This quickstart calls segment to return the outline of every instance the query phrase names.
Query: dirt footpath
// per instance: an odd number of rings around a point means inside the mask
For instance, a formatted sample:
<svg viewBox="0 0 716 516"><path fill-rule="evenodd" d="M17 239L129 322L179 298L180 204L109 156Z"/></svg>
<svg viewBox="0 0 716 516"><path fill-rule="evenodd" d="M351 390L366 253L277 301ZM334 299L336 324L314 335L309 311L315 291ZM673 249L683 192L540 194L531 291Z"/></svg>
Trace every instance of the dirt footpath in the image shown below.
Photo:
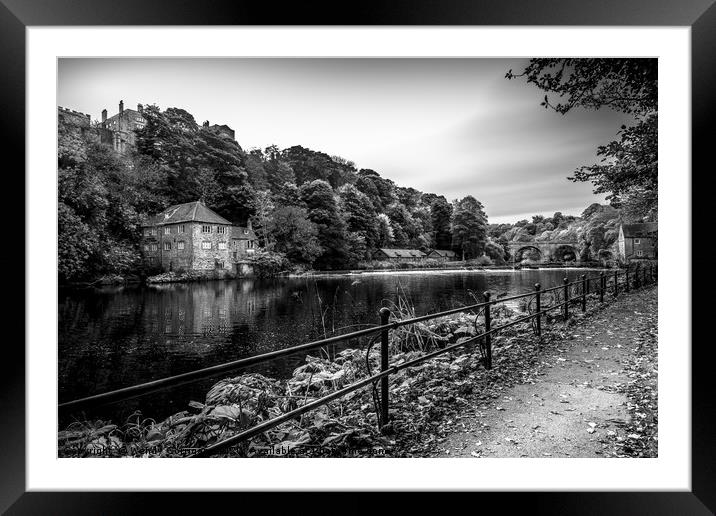
<svg viewBox="0 0 716 516"><path fill-rule="evenodd" d="M566 329L568 338L556 346L547 348L531 380L505 389L497 399L474 403L458 417L459 422L439 445L438 457L654 457L657 453L657 333L657 288L651 287L625 295Z"/></svg>

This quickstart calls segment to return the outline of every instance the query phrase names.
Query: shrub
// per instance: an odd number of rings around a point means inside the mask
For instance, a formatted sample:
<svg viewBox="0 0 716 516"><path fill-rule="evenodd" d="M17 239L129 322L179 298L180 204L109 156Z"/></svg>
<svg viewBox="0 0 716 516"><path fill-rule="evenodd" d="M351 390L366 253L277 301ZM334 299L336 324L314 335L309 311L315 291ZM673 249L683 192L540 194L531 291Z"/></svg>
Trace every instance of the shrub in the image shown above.
<svg viewBox="0 0 716 516"><path fill-rule="evenodd" d="M287 271L290 267L290 263L283 253L261 250L257 250L251 259L256 276L261 277L269 277L277 275Z"/></svg>
<svg viewBox="0 0 716 516"><path fill-rule="evenodd" d="M468 265L477 266L485 266L492 265L493 263L491 259L487 256L483 255L468 261Z"/></svg>

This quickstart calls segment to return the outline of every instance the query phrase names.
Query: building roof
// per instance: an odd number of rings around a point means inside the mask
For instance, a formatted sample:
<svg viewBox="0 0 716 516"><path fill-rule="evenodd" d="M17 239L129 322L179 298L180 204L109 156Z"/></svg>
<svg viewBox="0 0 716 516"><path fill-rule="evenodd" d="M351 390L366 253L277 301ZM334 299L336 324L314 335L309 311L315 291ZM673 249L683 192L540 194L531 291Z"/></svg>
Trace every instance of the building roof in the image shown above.
<svg viewBox="0 0 716 516"><path fill-rule="evenodd" d="M624 236L628 238L639 237L652 237L656 236L658 228L658 223L638 223L636 224L623 224L622 229Z"/></svg>
<svg viewBox="0 0 716 516"><path fill-rule="evenodd" d="M196 201L192 202L171 206L160 213L150 217L143 222L143 226L173 224L183 222L201 222L228 225L232 225L232 223L205 206L202 201Z"/></svg>
<svg viewBox="0 0 716 516"><path fill-rule="evenodd" d="M233 226L232 233L232 239L247 240L255 240L258 238L252 228L245 227L239 226Z"/></svg>
<svg viewBox="0 0 716 516"><path fill-rule="evenodd" d="M427 254L429 255L435 253L442 257L446 257L451 258L456 256L455 252L451 250L442 250L434 249Z"/></svg>
<svg viewBox="0 0 716 516"><path fill-rule="evenodd" d="M136 110L128 108L124 108L123 112L121 115L123 117L127 117L132 116L133 118L140 117L144 118L142 113ZM120 118L120 113L116 113L118 114L112 115L113 116L107 118L107 121L112 120L116 118Z"/></svg>
<svg viewBox="0 0 716 516"><path fill-rule="evenodd" d="M376 252L380 251L384 253L391 258L421 258L427 256L422 251L415 249L396 249L380 248Z"/></svg>

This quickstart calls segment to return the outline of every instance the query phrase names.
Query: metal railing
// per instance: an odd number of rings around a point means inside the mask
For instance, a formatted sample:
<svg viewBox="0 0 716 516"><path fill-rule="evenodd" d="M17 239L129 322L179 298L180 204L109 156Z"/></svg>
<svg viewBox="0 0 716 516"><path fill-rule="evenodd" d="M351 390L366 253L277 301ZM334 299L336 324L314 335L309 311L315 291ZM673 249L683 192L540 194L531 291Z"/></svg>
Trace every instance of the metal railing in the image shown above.
<svg viewBox="0 0 716 516"><path fill-rule="evenodd" d="M110 403L139 396L163 388L213 376L221 372L241 368L296 353L372 335L373 339L367 350L367 355L375 339L380 336L380 371L367 377L274 418L262 422L201 450L190 457L207 457L255 436L288 420L315 409L343 396L372 384L374 392L380 380L380 410L376 413L381 428L389 423L389 377L393 374L459 348L478 342L485 369L492 369L492 336L506 328L531 321L534 333L541 339L542 333L542 316L558 308L562 308L562 316L565 321L570 318L570 304L579 303L582 312L586 311L588 296L592 293L598 296L599 303L603 303L611 281L614 297L618 296L621 290L626 291L657 282L656 267L650 266L642 268L619 270L590 277L583 275L572 283L565 277L562 284L543 290L538 282L533 291L492 300L490 292L485 292L483 302L440 312L406 319L390 321L391 312L387 307L379 310L380 324L374 327L315 341L292 347L234 361L59 404L58 409L62 412L73 412L83 408ZM479 316L483 316L484 331L475 335L405 362L391 366L389 362L390 330L462 312L476 311L474 324L477 331ZM526 303L527 315L496 327L492 327L491 307L498 304L532 297ZM543 306L543 301L548 301L547 306Z"/></svg>

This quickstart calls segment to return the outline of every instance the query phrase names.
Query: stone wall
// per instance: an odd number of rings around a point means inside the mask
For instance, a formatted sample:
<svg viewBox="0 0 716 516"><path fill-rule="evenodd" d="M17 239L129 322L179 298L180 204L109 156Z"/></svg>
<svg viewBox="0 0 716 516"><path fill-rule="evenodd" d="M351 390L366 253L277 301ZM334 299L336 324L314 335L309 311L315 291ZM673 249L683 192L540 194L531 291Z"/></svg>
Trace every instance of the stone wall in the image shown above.
<svg viewBox="0 0 716 516"><path fill-rule="evenodd" d="M191 223L184 223L150 228L148 227L143 228L143 234L142 249L150 265L160 265L163 271L178 271L190 269L192 265L193 248L192 244ZM180 231L183 225L184 232ZM164 233L167 228L169 233ZM154 244L157 249L152 249ZM170 248L166 249L167 243Z"/></svg>
<svg viewBox="0 0 716 516"><path fill-rule="evenodd" d="M90 127L90 115L61 107L58 107L58 124L72 125L77 127L89 129Z"/></svg>
<svg viewBox="0 0 716 516"><path fill-rule="evenodd" d="M231 226L221 226L213 224L192 223L193 254L192 267L195 270L207 270L221 268L229 270L233 269L230 244L231 242ZM205 234L202 230L202 226L211 226L211 232ZM210 249L204 249L202 245L205 242L210 243ZM225 228L225 233L219 233L218 231L219 226ZM219 243L225 244L225 249L219 249Z"/></svg>

